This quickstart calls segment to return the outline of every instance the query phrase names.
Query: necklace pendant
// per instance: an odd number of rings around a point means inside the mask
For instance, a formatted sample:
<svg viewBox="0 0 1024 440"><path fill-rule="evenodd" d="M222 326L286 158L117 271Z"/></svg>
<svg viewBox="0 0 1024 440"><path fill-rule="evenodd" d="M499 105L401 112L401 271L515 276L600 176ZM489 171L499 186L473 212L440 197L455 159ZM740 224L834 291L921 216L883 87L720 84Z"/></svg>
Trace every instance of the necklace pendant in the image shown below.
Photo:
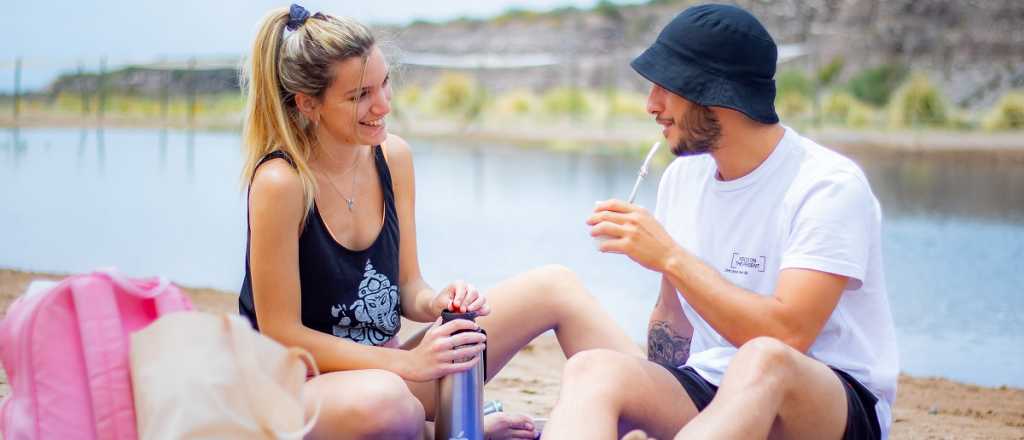
<svg viewBox="0 0 1024 440"><path fill-rule="evenodd" d="M345 198L345 200L347 204L348 209L350 212L353 211L354 201L354 199Z"/></svg>

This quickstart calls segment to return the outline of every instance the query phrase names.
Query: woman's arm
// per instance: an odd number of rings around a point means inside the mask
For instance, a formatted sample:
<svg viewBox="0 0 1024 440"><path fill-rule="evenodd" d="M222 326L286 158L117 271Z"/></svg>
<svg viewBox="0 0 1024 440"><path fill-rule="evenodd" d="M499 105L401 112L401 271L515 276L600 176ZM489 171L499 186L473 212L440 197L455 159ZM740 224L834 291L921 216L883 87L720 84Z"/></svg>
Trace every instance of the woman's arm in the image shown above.
<svg viewBox="0 0 1024 440"><path fill-rule="evenodd" d="M406 141L395 135L390 135L384 145L384 150L392 176L400 230L399 273L399 290L401 298L403 316L414 321L427 322L434 321L451 302L465 310L475 311L480 315L485 315L490 312L485 300L474 287L460 280L454 282L440 292L436 292L423 278L419 267L416 233L415 206L415 177L411 150Z"/></svg>
<svg viewBox="0 0 1024 440"><path fill-rule="evenodd" d="M415 178L411 151L407 143L401 138L395 135L389 135L383 147L385 151L392 177L400 235L399 264L399 290L401 297L402 313L406 318L420 322L430 322L440 315L441 309L435 307L431 304L436 294L422 277L418 260L415 213Z"/></svg>

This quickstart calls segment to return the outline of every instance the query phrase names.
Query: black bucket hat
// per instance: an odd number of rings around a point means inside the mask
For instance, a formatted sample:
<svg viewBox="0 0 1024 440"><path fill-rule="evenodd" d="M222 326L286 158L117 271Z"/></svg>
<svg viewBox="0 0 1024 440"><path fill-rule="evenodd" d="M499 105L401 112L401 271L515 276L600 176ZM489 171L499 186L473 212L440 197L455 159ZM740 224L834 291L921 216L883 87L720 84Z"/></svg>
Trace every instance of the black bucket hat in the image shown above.
<svg viewBox="0 0 1024 440"><path fill-rule="evenodd" d="M709 4L689 7L673 19L662 31L655 42L631 63L634 70L647 79L661 87L700 105L724 107L736 110L759 122L773 124L779 121L774 106L776 91L774 79L777 59L777 47L770 34L752 14L736 6Z"/></svg>

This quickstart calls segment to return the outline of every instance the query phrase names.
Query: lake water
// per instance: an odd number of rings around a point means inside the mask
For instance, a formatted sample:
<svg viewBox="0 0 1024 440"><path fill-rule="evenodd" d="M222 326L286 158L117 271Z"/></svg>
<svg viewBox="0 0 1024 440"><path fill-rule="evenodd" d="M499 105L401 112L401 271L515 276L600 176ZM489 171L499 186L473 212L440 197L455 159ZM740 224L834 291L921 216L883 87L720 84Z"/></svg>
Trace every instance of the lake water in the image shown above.
<svg viewBox="0 0 1024 440"><path fill-rule="evenodd" d="M236 291L242 278L245 228L242 192L239 185L240 148L237 134L152 130L6 129L0 135L0 267L49 272L77 272L113 265L132 275L162 274L182 284ZM916 375L936 375L984 385L1024 385L1024 165L982 160L955 161L861 153L853 156L866 171L885 212L884 241L886 273L904 371ZM584 222L595 200L626 196L634 181L639 158L545 151L508 146L412 140L418 183L417 217L421 266L428 281L436 287L462 277L484 288L518 272L550 262L570 266L635 339L642 339L658 287L658 275L640 268L624 257L597 253ZM656 169L641 188L639 202L652 208L660 171Z"/></svg>

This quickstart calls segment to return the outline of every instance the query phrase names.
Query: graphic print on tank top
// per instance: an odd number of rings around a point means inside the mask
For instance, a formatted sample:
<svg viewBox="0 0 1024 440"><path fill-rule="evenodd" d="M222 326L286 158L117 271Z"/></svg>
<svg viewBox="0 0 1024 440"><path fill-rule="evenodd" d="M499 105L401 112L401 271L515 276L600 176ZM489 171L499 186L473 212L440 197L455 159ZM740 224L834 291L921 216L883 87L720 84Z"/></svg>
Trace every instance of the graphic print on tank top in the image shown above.
<svg viewBox="0 0 1024 440"><path fill-rule="evenodd" d="M364 275L358 289L358 299L348 305L337 304L331 307L331 315L338 320L333 327L333 334L366 345L379 345L390 339L397 333L400 319L397 304L399 300L398 287L392 283L385 274L379 273L374 269L370 259L367 259Z"/></svg>

